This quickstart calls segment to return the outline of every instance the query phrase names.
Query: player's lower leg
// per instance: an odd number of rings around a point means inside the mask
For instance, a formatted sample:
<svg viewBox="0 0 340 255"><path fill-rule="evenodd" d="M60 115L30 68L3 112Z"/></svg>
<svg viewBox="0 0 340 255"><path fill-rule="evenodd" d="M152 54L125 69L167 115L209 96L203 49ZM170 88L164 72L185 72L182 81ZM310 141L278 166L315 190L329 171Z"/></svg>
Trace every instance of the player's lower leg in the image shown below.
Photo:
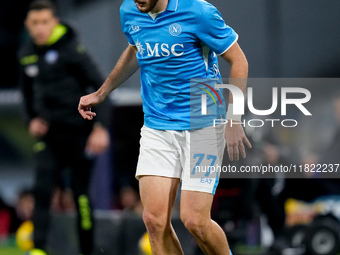
<svg viewBox="0 0 340 255"><path fill-rule="evenodd" d="M203 252L209 255L224 255L228 254L229 248L225 235L222 229L213 221L209 219L209 222L195 224L197 223L184 222L184 224L190 233L194 236Z"/></svg>
<svg viewBox="0 0 340 255"><path fill-rule="evenodd" d="M154 254L172 254L179 255L184 254L175 232L170 223L172 207L175 200L179 183L179 179L153 176L142 176L139 181L141 200L144 208L143 215L143 220L148 231L152 252Z"/></svg>
<svg viewBox="0 0 340 255"><path fill-rule="evenodd" d="M180 243L176 234L170 222L171 221L163 221L160 217L158 219L151 215L146 215L149 213L143 214L143 219L149 235L150 243L153 254L174 254L179 255L183 253Z"/></svg>
<svg viewBox="0 0 340 255"><path fill-rule="evenodd" d="M206 254L211 255L225 255L230 253L229 248L226 237L224 232L218 224L211 220L210 213L211 205L213 196L211 194L200 192L182 190L181 203L181 219L185 226L188 230L196 239L200 247Z"/></svg>

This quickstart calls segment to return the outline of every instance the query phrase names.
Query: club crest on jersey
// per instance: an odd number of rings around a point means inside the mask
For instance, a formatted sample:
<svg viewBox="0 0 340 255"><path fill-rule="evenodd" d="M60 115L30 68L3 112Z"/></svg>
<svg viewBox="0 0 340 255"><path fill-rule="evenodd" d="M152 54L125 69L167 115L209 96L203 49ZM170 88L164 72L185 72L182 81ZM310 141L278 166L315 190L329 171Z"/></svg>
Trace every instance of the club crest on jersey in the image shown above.
<svg viewBox="0 0 340 255"><path fill-rule="evenodd" d="M181 26L179 24L175 23L173 24L171 24L169 28L169 33L173 36L177 36L181 34Z"/></svg>

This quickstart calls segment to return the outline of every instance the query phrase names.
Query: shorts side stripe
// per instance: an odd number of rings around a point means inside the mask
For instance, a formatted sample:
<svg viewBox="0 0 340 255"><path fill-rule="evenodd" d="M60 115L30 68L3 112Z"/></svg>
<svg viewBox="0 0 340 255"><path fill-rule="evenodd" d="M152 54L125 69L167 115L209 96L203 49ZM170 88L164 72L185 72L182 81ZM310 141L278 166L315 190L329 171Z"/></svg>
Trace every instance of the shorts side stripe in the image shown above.
<svg viewBox="0 0 340 255"><path fill-rule="evenodd" d="M214 186L212 191L212 195L215 195L216 189L219 182L219 174L217 170L216 172L216 177Z"/></svg>

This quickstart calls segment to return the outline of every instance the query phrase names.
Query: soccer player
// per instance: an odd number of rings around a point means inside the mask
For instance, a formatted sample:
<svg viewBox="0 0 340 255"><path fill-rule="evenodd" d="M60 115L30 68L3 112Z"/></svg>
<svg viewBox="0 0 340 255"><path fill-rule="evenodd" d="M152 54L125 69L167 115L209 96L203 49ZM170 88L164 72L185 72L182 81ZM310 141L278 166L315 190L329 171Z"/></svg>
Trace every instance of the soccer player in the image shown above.
<svg viewBox="0 0 340 255"><path fill-rule="evenodd" d="M48 234L50 218L49 212L53 190L57 184L63 170L68 169L70 186L73 191L74 199L78 214L78 223L77 221L81 252L84 255L92 254L93 238L93 217L91 203L88 193L88 187L90 181L93 155L102 152L109 145L109 137L106 129L103 125L106 121L103 113L109 109L101 109L101 115L104 119L91 123L82 119L77 112L78 99L90 89L95 90L102 84L103 80L96 67L77 37L76 31L68 25L59 21L56 15L55 7L52 2L45 0L38 0L31 3L25 23L32 40L23 46L19 53L22 78L22 88L26 111L28 116L28 132L38 140L34 147L36 155L36 180L34 192L35 200L35 206L33 218L34 228L34 249L28 252L29 255L44 255Z"/></svg>
<svg viewBox="0 0 340 255"><path fill-rule="evenodd" d="M83 118L91 120L97 115L90 108L104 101L108 94L118 87L140 68L141 76L141 93L143 101L144 125L141 130L140 153L137 168L136 177L139 181L140 193L144 209L143 217L149 236L153 254L184 254L170 221L172 208L180 182L182 181L181 191L180 216L185 226L196 239L201 249L207 254L230 254L227 240L223 231L210 217L211 205L218 181L218 172L206 178L194 178L193 164L221 164L224 147L226 138L229 159L236 160L246 156L244 144L251 147L241 125L219 125L214 128L212 119L226 114L209 108L210 112L206 122L195 122L195 129L191 128L190 107L190 78L207 78L216 79L221 83L217 57L218 54L230 64L230 82L241 89L244 93L248 71L248 63L237 42L238 37L232 28L226 25L220 14L214 6L202 0L183 1L179 0L124 0L120 10L122 28L130 44L122 54L115 67L99 90L80 99L78 109ZM190 146L193 139L199 142L194 146ZM230 118L235 120L237 116L227 114ZM229 110L232 106L233 99L231 96ZM215 93L222 93L217 88Z"/></svg>

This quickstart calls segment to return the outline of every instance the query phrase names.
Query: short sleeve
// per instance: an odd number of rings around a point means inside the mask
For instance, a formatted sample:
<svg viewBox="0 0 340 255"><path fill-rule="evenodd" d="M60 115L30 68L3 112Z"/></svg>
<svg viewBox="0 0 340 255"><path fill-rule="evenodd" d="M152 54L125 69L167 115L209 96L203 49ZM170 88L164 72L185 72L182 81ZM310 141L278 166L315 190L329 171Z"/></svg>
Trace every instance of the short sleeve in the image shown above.
<svg viewBox="0 0 340 255"><path fill-rule="evenodd" d="M122 8L120 10L120 14L121 24L122 30L125 35L126 36L128 41L130 45L135 46L135 44L129 32L130 28L126 23L125 20L125 14Z"/></svg>
<svg viewBox="0 0 340 255"><path fill-rule="evenodd" d="M196 33L197 37L218 55L220 55L224 53L237 41L238 37L237 33L233 30L230 26L226 25L220 13L213 5L207 4L207 6L204 6L202 11L198 20Z"/></svg>

